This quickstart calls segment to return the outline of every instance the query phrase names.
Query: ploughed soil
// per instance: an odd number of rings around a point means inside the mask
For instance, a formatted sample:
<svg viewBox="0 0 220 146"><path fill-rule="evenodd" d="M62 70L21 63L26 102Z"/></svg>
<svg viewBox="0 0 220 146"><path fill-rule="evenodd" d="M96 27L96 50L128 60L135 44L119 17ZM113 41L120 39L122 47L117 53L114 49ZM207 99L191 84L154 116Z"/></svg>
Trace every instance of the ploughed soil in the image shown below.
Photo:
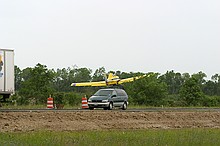
<svg viewBox="0 0 220 146"><path fill-rule="evenodd" d="M94 130L102 130L125 129L167 129L190 128L220 128L220 112L133 112L109 111L85 111L63 112L56 112L52 111L46 112L0 112L0 132L23 132L44 130L55 131L71 131Z"/></svg>

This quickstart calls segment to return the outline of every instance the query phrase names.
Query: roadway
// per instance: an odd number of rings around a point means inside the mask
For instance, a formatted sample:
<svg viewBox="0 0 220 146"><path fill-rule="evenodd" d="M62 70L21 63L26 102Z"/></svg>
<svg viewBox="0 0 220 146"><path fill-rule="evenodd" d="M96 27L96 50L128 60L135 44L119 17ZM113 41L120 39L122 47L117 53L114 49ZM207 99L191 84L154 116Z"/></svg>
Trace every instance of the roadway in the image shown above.
<svg viewBox="0 0 220 146"><path fill-rule="evenodd" d="M92 110L86 109L5 109L1 108L0 111L1 112L82 112L103 111L109 112L113 111L126 112L220 112L220 108L198 108L192 107L194 108L189 107L173 108L165 108L159 107L161 108L156 107L158 108L150 108L132 109L128 108L127 110L115 109L114 109L110 111L109 110L97 109Z"/></svg>

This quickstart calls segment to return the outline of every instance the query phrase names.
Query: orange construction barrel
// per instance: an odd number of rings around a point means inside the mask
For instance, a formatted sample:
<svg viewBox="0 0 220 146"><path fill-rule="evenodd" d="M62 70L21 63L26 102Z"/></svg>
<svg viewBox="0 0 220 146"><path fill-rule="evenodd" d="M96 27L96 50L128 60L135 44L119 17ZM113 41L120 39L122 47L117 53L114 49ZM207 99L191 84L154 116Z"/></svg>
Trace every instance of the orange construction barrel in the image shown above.
<svg viewBox="0 0 220 146"><path fill-rule="evenodd" d="M86 97L82 97L82 109L88 109L89 108L87 98Z"/></svg>
<svg viewBox="0 0 220 146"><path fill-rule="evenodd" d="M53 98L50 96L47 100L47 109L53 109L54 107Z"/></svg>

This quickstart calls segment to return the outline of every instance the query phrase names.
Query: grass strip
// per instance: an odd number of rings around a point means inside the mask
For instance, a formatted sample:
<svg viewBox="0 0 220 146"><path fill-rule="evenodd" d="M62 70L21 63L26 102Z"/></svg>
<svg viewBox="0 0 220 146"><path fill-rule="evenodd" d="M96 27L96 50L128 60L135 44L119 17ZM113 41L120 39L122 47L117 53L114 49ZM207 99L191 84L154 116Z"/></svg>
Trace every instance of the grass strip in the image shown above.
<svg viewBox="0 0 220 146"><path fill-rule="evenodd" d="M79 131L67 132L43 131L23 133L0 133L0 145L8 145L12 146L15 145L30 146L37 145L53 146L76 145L83 146L81 145L100 146L120 146L149 145L166 146L164 145L173 146L187 146L191 145L196 146L214 146L220 145L220 129L186 129L160 130L156 129L154 130L120 130L98 131Z"/></svg>

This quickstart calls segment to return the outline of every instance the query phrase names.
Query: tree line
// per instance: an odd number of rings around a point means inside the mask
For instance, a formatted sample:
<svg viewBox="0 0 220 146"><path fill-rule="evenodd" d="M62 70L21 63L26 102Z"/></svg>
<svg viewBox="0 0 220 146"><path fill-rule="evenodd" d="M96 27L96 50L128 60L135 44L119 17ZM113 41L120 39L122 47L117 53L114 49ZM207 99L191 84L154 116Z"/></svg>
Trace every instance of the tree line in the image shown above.
<svg viewBox="0 0 220 146"><path fill-rule="evenodd" d="M213 75L210 80L206 80L206 73L200 72L191 75L188 73L181 73L171 70L163 74L151 72L145 73L137 72L108 71L113 73L121 78L127 78L147 74L150 76L132 82L123 84L123 87L128 94L129 98L129 103L135 105L158 106L207 106L220 106L220 75L218 74ZM56 103L68 104L72 106L80 105L82 96L87 95L88 97L95 93L100 87L70 87L71 83L78 82L100 81L104 80L103 75L106 71L104 67L100 67L93 72L91 69L87 68L71 67L59 69L48 69L47 66L38 63L34 68L29 67L22 70L17 66L15 66L15 86L16 94L12 96L9 100L16 101L18 105L27 104L45 104L50 94L54 98Z"/></svg>

